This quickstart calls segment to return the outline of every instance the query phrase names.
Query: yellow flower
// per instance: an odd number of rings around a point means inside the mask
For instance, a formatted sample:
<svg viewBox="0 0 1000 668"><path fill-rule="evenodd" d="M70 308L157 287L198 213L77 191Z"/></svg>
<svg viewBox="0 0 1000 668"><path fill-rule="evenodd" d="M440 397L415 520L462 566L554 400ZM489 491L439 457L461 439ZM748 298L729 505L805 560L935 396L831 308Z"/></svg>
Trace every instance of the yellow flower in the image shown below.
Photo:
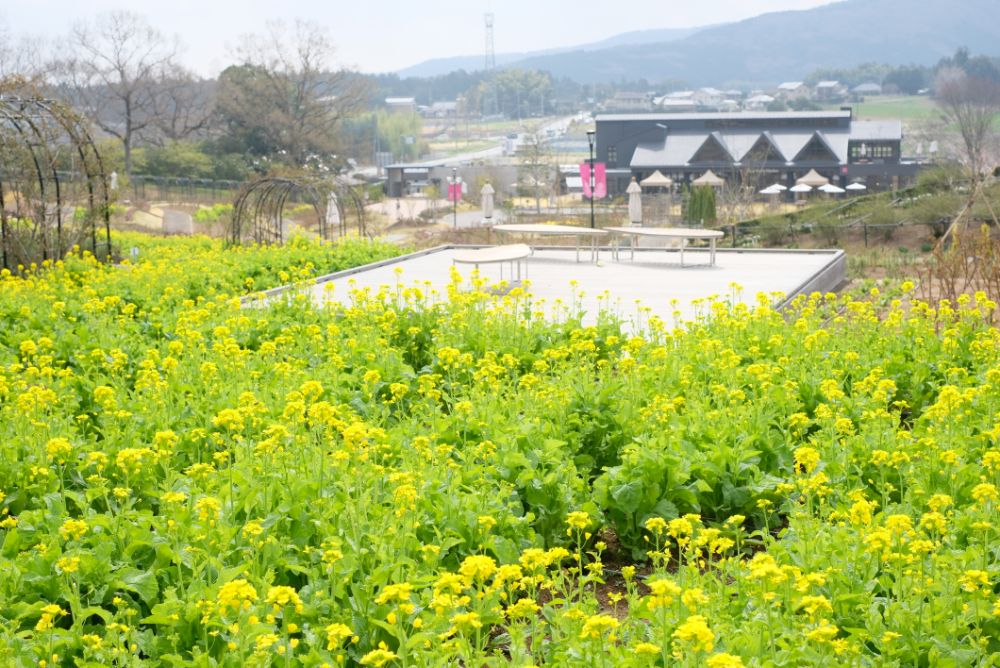
<svg viewBox="0 0 1000 668"><path fill-rule="evenodd" d="M231 609L235 611L242 609L249 609L253 602L257 600L258 596L256 589L244 579L237 579L223 585L220 589L218 595L218 605L224 611Z"/></svg>
<svg viewBox="0 0 1000 668"><path fill-rule="evenodd" d="M274 645L279 641L279 637L275 634L267 633L258 637L255 642L255 652L259 654L264 654Z"/></svg>
<svg viewBox="0 0 1000 668"><path fill-rule="evenodd" d="M663 518L657 517L652 517L645 522L645 526L646 530L653 534L658 536L665 532L667 528L667 523Z"/></svg>
<svg viewBox="0 0 1000 668"><path fill-rule="evenodd" d="M668 606L681 594L682 590L673 580L664 577L646 582L650 589L650 594L647 599L647 606L651 611L659 608Z"/></svg>
<svg viewBox="0 0 1000 668"><path fill-rule="evenodd" d="M976 592L982 589L987 589L990 584L989 574L981 570L968 570L958 579L962 589L967 592Z"/></svg>
<svg viewBox="0 0 1000 668"><path fill-rule="evenodd" d="M88 526L86 522L82 520L72 519L68 519L59 527L59 535L65 540L70 540L79 539L88 531Z"/></svg>
<svg viewBox="0 0 1000 668"><path fill-rule="evenodd" d="M699 605L704 605L709 601L709 597L705 594L701 588L693 588L684 592L681 598L682 602L690 611L694 612Z"/></svg>
<svg viewBox="0 0 1000 668"><path fill-rule="evenodd" d="M394 652L390 651L384 642L380 642L378 648L367 653L360 659L360 664L366 666L372 666L379 668L398 657Z"/></svg>
<svg viewBox="0 0 1000 668"><path fill-rule="evenodd" d="M619 624L618 620L610 615L602 614L596 614L587 618L582 629L579 638L584 639L590 638L595 639L599 638L606 632L613 631L618 628Z"/></svg>
<svg viewBox="0 0 1000 668"><path fill-rule="evenodd" d="M41 609L42 614L35 627L36 631L46 631L52 629L54 625L54 620L58 617L66 615L66 611L56 604L48 604Z"/></svg>
<svg viewBox="0 0 1000 668"><path fill-rule="evenodd" d="M48 440L46 447L46 452L49 460L54 462L63 463L68 459L72 452L72 446L67 438L59 437Z"/></svg>
<svg viewBox="0 0 1000 668"><path fill-rule="evenodd" d="M221 508L221 504L219 500L214 497L207 496L198 500L195 504L195 509L201 521L214 521L217 517Z"/></svg>
<svg viewBox="0 0 1000 668"><path fill-rule="evenodd" d="M469 585L476 580L484 581L492 575L497 569L495 560L490 557L483 555L470 555L460 565L459 572L465 579Z"/></svg>
<svg viewBox="0 0 1000 668"><path fill-rule="evenodd" d="M727 653L720 653L710 656L706 661L707 668L743 668L744 666L741 657Z"/></svg>
<svg viewBox="0 0 1000 668"><path fill-rule="evenodd" d="M794 454L795 468L796 472L812 473L816 468L820 461L820 455L818 451L813 448L806 446L795 449Z"/></svg>
<svg viewBox="0 0 1000 668"><path fill-rule="evenodd" d="M996 501L998 498L998 492L995 485L988 483L980 483L973 488L972 493L973 498L980 504L985 504L989 502Z"/></svg>
<svg viewBox="0 0 1000 668"><path fill-rule="evenodd" d="M690 642L695 650L699 651L711 652L714 646L714 634L707 624L707 620L701 615L691 615L673 632L673 637L682 642Z"/></svg>
<svg viewBox="0 0 1000 668"><path fill-rule="evenodd" d="M465 632L473 631L482 627L479 614L475 612L466 612L454 615L451 619L452 623L457 630Z"/></svg>
<svg viewBox="0 0 1000 668"><path fill-rule="evenodd" d="M180 503L186 500L187 496L184 492L176 491L169 491L162 494L160 498L165 503Z"/></svg>
<svg viewBox="0 0 1000 668"><path fill-rule="evenodd" d="M529 598L523 598L508 607L506 612L509 619L529 618L537 613L540 609L536 602Z"/></svg>
<svg viewBox="0 0 1000 668"><path fill-rule="evenodd" d="M573 529L580 531L586 531L590 526L592 521L588 513L583 511L574 511L567 514L566 522L569 528L567 531L568 535Z"/></svg>
<svg viewBox="0 0 1000 668"><path fill-rule="evenodd" d="M293 606L296 612L302 613L303 605L299 596L294 588L287 586L273 586L268 591L266 602L272 605L276 613L282 608L289 606Z"/></svg>
<svg viewBox="0 0 1000 668"><path fill-rule="evenodd" d="M63 557L56 561L56 569L62 573L67 573L67 574L76 572L79 568L80 558L75 556L68 557Z"/></svg>
<svg viewBox="0 0 1000 668"><path fill-rule="evenodd" d="M344 640L352 636L352 632L349 627L342 623L332 623L325 628L327 643L327 650L331 651L340 646Z"/></svg>
<svg viewBox="0 0 1000 668"><path fill-rule="evenodd" d="M833 610L830 602L825 596L819 595L803 596L799 603L799 607L806 610L807 614L812 617L819 612L829 612Z"/></svg>
<svg viewBox="0 0 1000 668"><path fill-rule="evenodd" d="M385 586L375 600L379 604L391 603L393 602L404 603L409 602L412 591L412 585L408 583L390 584Z"/></svg>
<svg viewBox="0 0 1000 668"><path fill-rule="evenodd" d="M646 642L638 643L634 648L634 653L638 655L659 655L662 651L660 646Z"/></svg>
<svg viewBox="0 0 1000 668"><path fill-rule="evenodd" d="M806 632L805 635L808 640L821 643L831 643L839 631L837 625L831 625L827 620L822 619L816 627Z"/></svg>

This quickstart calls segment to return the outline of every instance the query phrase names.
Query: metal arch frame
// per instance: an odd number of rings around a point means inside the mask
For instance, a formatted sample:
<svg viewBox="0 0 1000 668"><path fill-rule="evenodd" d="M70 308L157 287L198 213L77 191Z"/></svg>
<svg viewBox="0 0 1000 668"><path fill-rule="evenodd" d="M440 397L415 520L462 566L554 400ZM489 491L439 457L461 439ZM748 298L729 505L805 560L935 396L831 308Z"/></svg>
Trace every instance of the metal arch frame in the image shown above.
<svg viewBox="0 0 1000 668"><path fill-rule="evenodd" d="M354 188L341 179L311 175L297 176L265 176L245 184L238 193L233 204L233 212L226 234L227 243L235 245L251 242L259 244L284 243L282 215L289 198L299 197L312 206L317 218L317 235L325 242L348 235L348 205L357 221L359 236L370 237L365 227L364 202ZM333 229L327 222L331 194L338 209L340 224L338 229Z"/></svg>
<svg viewBox="0 0 1000 668"><path fill-rule="evenodd" d="M21 264L49 259L50 250L57 259L65 254L64 233L68 223L75 224L75 218L64 222L64 205L72 204L58 170L58 153L56 147L66 147L80 159L80 169L86 186L88 213L73 238L90 238L94 255L98 258L97 217L103 218L106 249L103 259L111 259L110 210L109 187L102 157L82 117L65 104L46 98L20 80L0 81L0 129L6 126L8 142L30 156L34 174L30 168L15 171L6 184L9 192L20 193L32 183L38 188L36 203L26 206L28 211L34 210L30 239L41 238L41 258L33 257L30 250L15 248L16 241L10 229L3 178L6 174L0 174L0 244L4 268L10 269L20 258ZM53 220L56 234L55 249L50 249L49 238ZM14 201L20 211L22 202Z"/></svg>

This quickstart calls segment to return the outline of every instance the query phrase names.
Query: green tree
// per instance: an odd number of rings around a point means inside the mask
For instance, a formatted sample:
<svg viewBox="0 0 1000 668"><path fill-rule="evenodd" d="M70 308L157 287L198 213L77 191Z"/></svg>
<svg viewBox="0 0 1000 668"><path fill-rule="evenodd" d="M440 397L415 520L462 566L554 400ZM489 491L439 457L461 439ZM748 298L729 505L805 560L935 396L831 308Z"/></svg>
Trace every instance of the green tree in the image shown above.
<svg viewBox="0 0 1000 668"><path fill-rule="evenodd" d="M423 120L416 111L394 111L380 110L375 113L374 124L377 129L379 141L382 150L391 152L395 156L402 160L412 160L427 152L427 143L421 137L423 126Z"/></svg>

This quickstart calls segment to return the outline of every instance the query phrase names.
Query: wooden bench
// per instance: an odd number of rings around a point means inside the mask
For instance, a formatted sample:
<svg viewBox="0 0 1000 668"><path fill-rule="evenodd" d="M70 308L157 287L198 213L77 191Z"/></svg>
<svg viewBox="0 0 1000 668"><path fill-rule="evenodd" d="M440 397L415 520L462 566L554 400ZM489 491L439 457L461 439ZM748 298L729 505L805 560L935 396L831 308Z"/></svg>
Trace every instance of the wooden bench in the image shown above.
<svg viewBox="0 0 1000 668"><path fill-rule="evenodd" d="M527 266L523 261L532 254L532 250L527 244L510 244L506 245L495 246L472 249L463 249L456 252L452 257L453 264L472 264L478 270L480 264L511 262L510 279L514 280L514 268L517 267L517 281L522 280L522 264L525 264L524 277L527 278ZM500 279L503 280L503 265L501 264L501 272Z"/></svg>

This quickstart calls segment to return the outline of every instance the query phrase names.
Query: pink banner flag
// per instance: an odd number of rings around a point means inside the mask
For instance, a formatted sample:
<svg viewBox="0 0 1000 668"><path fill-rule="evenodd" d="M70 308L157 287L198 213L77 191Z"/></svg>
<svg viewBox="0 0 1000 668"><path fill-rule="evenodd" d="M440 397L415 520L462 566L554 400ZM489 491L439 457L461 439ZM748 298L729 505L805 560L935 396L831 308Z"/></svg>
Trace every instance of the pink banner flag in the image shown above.
<svg viewBox="0 0 1000 668"><path fill-rule="evenodd" d="M448 198L447 198L449 202L457 202L461 201L462 197L462 185L461 181L456 183L449 183L448 188Z"/></svg>
<svg viewBox="0 0 1000 668"><path fill-rule="evenodd" d="M606 167L604 163L596 163L594 176L595 182L595 195L597 199L601 199L606 198L607 194Z"/></svg>
<svg viewBox="0 0 1000 668"><path fill-rule="evenodd" d="M597 199L603 199L607 194L606 167L604 163L595 163L594 168L594 189ZM580 171L583 187L583 193L584 197L589 199L591 197L590 176L590 167L589 162L585 161L580 164Z"/></svg>

